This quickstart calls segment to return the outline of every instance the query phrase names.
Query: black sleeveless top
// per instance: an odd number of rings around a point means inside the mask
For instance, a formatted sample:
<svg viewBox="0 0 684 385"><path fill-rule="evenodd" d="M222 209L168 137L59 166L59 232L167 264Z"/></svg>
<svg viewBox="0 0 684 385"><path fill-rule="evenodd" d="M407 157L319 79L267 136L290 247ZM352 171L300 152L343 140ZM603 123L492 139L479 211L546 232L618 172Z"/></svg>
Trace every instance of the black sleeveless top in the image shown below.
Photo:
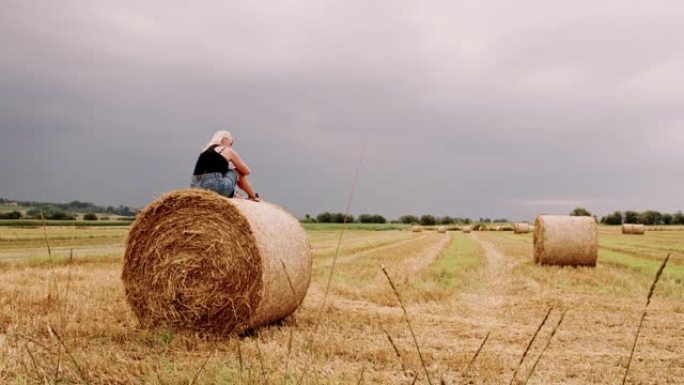
<svg viewBox="0 0 684 385"><path fill-rule="evenodd" d="M199 175L207 173L218 172L225 174L229 169L229 163L222 155L215 151L215 148L219 145L213 145L200 154L194 170L193 175Z"/></svg>

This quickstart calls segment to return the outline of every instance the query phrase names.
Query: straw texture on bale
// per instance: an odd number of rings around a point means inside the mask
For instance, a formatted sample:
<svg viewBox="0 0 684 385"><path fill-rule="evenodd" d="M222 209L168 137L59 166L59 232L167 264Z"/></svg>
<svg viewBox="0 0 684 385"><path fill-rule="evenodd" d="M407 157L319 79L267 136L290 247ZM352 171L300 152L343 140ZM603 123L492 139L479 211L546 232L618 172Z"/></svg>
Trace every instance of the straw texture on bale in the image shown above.
<svg viewBox="0 0 684 385"><path fill-rule="evenodd" d="M241 332L285 318L299 307L309 287L311 274L311 253L308 238L298 220L279 207L266 202L254 202L242 199L229 199L207 190L189 189L168 193L150 204L140 213L131 228L127 239L122 277L127 300L143 327L163 325L176 329L185 329L224 335Z"/></svg>
<svg viewBox="0 0 684 385"><path fill-rule="evenodd" d="M437 228L437 232L440 233L446 233L447 229L446 226L438 226Z"/></svg>
<svg viewBox="0 0 684 385"><path fill-rule="evenodd" d="M412 231L415 232L422 232L423 230L422 226L417 225L413 225L415 226L412 226Z"/></svg>
<svg viewBox="0 0 684 385"><path fill-rule="evenodd" d="M645 226L642 224L623 224L622 227L622 234L628 234L643 235L645 232Z"/></svg>
<svg viewBox="0 0 684 385"><path fill-rule="evenodd" d="M541 215L536 218L534 236L534 258L536 263L555 265L582 266L595 266L598 254L598 247L597 226L593 217L562 216Z"/></svg>
<svg viewBox="0 0 684 385"><path fill-rule="evenodd" d="M463 234L464 233L470 233L472 230L473 229L469 226L467 226L462 229Z"/></svg>
<svg viewBox="0 0 684 385"><path fill-rule="evenodd" d="M531 227L529 224L525 223L515 223L513 227L514 233L517 234L525 234L530 232L531 231Z"/></svg>

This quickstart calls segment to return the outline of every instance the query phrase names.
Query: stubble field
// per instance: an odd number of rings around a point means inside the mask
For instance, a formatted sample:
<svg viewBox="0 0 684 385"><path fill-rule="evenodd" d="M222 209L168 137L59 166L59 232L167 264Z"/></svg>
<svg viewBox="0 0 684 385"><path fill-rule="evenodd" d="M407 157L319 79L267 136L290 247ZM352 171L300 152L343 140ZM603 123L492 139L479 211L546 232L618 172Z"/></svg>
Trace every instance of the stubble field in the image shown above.
<svg viewBox="0 0 684 385"><path fill-rule="evenodd" d="M651 282L663 258L669 251L673 254L654 296L638 342L627 384L684 384L684 231L649 231L645 236L623 236L617 228L600 227L599 263L596 268L561 268L536 266L532 261L532 236L500 232L450 233L355 230L344 232L325 309L322 304L340 234L339 229L309 227L314 256L312 284L301 308L284 322L255 330L252 334L225 339L164 329L142 330L126 305L120 276L126 228L46 228L52 256L48 257L44 229L0 228L0 383L5 384L242 384L337 384L358 383L411 384L444 383L509 384L528 344L550 308L550 314L512 382L523 384L564 312L564 318L529 380L529 384L620 384ZM423 368L403 312L380 266L384 264L405 304L428 374Z"/></svg>

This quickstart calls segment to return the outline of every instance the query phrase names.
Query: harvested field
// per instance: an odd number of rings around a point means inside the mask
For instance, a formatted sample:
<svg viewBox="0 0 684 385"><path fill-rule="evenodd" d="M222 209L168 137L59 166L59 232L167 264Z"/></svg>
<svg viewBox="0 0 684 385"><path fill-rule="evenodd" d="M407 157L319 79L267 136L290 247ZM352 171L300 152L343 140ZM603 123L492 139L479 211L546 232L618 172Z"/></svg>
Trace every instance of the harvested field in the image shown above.
<svg viewBox="0 0 684 385"><path fill-rule="evenodd" d="M120 278L125 230L47 228L52 248L60 250L52 265L47 257L43 229L0 229L0 383L79 383L222 384L245 383L370 383L409 384L417 373L419 385L428 383L400 307L379 265L385 265L404 301L432 382L488 384L508 384L524 349L550 306L555 307L515 378L523 382L564 309L568 312L531 378L529 384L591 384L620 383L648 289L658 265L667 252L672 251L672 259L658 285L635 352L628 383L672 384L684 377L684 244L681 232L649 231L642 237L623 237L619 228L599 227L599 256L596 268L568 268L535 265L532 256L532 234L514 235L510 232L454 233L355 230L344 233L324 313L320 311L339 236L336 230L309 230L314 256L311 288L302 306L293 316L245 336L219 339L194 333L176 333L164 328L141 330L126 303ZM488 340L466 373L470 361L487 334ZM75 260L64 259L62 248L74 250ZM385 331L390 335L397 351L389 342Z"/></svg>

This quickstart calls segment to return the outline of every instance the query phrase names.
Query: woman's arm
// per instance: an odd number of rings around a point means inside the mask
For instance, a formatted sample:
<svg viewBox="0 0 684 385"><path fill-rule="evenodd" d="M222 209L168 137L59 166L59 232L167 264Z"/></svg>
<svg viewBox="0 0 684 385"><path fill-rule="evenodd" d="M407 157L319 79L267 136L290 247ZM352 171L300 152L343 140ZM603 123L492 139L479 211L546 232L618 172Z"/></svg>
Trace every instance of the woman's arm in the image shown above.
<svg viewBox="0 0 684 385"><path fill-rule="evenodd" d="M243 176L246 176L250 174L250 170L244 161L243 162L238 153L234 150L230 148L226 148L225 150L220 153L229 161L232 161L235 166L238 173Z"/></svg>

